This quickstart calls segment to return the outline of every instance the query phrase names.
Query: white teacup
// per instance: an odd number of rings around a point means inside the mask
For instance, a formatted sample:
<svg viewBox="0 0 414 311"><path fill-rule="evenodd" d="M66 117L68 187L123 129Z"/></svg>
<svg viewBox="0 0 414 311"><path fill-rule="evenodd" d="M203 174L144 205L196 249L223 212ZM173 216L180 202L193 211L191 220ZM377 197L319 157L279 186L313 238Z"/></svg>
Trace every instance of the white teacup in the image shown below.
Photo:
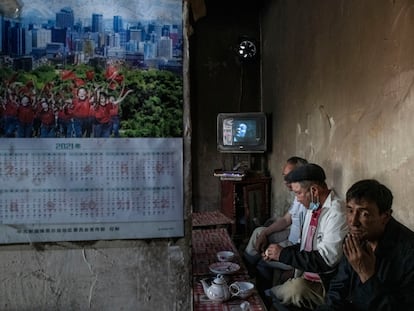
<svg viewBox="0 0 414 311"><path fill-rule="evenodd" d="M231 251L221 251L217 253L217 257L219 261L224 262L230 261L234 258L235 254Z"/></svg>
<svg viewBox="0 0 414 311"><path fill-rule="evenodd" d="M254 288L254 284L250 282L244 281L236 281L229 286L230 294L231 292L232 296L237 296L243 299L245 299L250 296L253 292Z"/></svg>

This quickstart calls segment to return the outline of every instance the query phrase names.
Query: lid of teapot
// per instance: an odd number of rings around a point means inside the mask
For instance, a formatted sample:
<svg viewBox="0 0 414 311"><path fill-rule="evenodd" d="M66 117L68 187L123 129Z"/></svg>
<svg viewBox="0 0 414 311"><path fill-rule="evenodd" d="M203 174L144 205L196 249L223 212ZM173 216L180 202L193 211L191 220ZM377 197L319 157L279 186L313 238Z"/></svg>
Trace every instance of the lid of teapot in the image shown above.
<svg viewBox="0 0 414 311"><path fill-rule="evenodd" d="M223 275L219 274L218 273L216 277L213 281L213 283L218 285L222 285L226 284L226 281Z"/></svg>

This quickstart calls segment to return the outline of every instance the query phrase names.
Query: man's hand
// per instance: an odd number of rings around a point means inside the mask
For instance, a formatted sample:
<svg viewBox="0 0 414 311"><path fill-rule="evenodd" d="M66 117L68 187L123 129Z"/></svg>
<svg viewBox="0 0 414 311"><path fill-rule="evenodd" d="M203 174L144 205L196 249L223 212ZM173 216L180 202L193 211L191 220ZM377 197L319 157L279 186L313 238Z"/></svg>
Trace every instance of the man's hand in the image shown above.
<svg viewBox="0 0 414 311"><path fill-rule="evenodd" d="M257 237L255 245L255 248L258 253L260 253L264 252L268 244L267 235L262 231Z"/></svg>
<svg viewBox="0 0 414 311"><path fill-rule="evenodd" d="M268 261L272 260L279 261L280 254L283 248L280 245L276 244L270 244L264 253L262 253L262 256L263 260Z"/></svg>
<svg viewBox="0 0 414 311"><path fill-rule="evenodd" d="M375 266L376 258L374 252L370 244L364 244L356 237L350 234L345 238L343 246L344 253L349 262L352 267L358 274L362 283L364 283L375 274Z"/></svg>

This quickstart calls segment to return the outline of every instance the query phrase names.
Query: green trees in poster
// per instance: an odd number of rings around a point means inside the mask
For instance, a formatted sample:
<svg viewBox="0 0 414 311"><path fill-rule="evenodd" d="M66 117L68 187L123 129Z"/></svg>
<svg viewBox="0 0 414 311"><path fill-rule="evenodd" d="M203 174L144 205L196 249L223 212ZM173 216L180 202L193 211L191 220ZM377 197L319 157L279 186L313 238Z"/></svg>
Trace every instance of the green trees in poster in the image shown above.
<svg viewBox="0 0 414 311"><path fill-rule="evenodd" d="M132 137L178 137L182 136L182 109L183 105L182 94L182 78L168 71L150 70L145 70L137 74L133 71L127 71L125 79L127 88L135 91L128 98L130 103L121 105L122 126L125 136Z"/></svg>

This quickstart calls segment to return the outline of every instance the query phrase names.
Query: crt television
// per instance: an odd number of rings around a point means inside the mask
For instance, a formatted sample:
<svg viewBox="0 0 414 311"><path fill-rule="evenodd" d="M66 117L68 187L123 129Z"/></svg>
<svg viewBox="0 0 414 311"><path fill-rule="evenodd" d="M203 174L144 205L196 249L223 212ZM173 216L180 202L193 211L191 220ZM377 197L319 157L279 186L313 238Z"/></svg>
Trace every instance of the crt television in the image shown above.
<svg viewBox="0 0 414 311"><path fill-rule="evenodd" d="M259 112L245 112L243 113L219 113L217 117L217 148L219 152L240 153L264 153L267 149L267 131L266 114Z"/></svg>

